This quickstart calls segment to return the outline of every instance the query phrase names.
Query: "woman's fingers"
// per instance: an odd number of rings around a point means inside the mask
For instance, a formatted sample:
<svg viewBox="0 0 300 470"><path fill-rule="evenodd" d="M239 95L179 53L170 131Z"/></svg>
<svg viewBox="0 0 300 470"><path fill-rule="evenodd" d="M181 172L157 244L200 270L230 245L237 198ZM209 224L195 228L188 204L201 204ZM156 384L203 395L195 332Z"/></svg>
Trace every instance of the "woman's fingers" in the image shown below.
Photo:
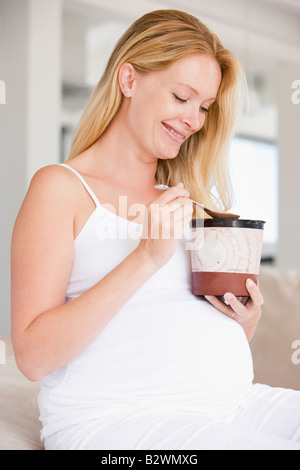
<svg viewBox="0 0 300 470"><path fill-rule="evenodd" d="M224 294L224 298L227 304L222 301L217 297L213 296L205 296L206 299L215 307L222 313L231 318L237 319L237 317L246 313L246 307L231 293Z"/></svg>
<svg viewBox="0 0 300 470"><path fill-rule="evenodd" d="M183 183L179 183L175 186L171 187L167 190L163 191L155 200L153 200L151 204L168 204L180 197L183 197L188 198L190 194L189 194L188 190L185 189Z"/></svg>
<svg viewBox="0 0 300 470"><path fill-rule="evenodd" d="M227 303L231 308L234 312L236 314L231 316L233 317L238 316L245 315L247 312L247 307L238 300L236 296L235 296L231 293L226 293L224 296L224 298Z"/></svg>
<svg viewBox="0 0 300 470"><path fill-rule="evenodd" d="M163 231L163 238L181 238L182 232L192 218L193 210L193 205L189 198L189 192L184 187L182 183L179 184L165 191L150 203L150 220L151 226L155 226L156 230Z"/></svg>
<svg viewBox="0 0 300 470"><path fill-rule="evenodd" d="M217 297L209 295L205 295L205 298L216 308L222 313L228 316L231 316L233 310Z"/></svg>
<svg viewBox="0 0 300 470"><path fill-rule="evenodd" d="M175 251L179 239L182 238L183 231L192 217L192 204L189 198L189 193L181 183L176 186L172 187L165 191L152 201L148 206L144 217L143 230L141 241L138 248L149 254L149 258L159 267L169 260Z"/></svg>
<svg viewBox="0 0 300 470"><path fill-rule="evenodd" d="M263 297L259 289L259 286L255 284L255 282L250 279L248 279L246 283L246 287L249 293L252 303L253 306L256 307L260 307L263 305L264 301Z"/></svg>
<svg viewBox="0 0 300 470"><path fill-rule="evenodd" d="M227 315L232 316L232 310L238 315L242 315L247 313L251 309L255 308L259 308L263 305L264 301L263 297L260 291L258 286L249 278L246 283L246 286L249 293L250 299L250 303L248 300L247 305L242 304L233 294L229 292L224 295L224 299L226 304L220 300L216 297L212 296L205 296L214 306L218 306L218 309Z"/></svg>

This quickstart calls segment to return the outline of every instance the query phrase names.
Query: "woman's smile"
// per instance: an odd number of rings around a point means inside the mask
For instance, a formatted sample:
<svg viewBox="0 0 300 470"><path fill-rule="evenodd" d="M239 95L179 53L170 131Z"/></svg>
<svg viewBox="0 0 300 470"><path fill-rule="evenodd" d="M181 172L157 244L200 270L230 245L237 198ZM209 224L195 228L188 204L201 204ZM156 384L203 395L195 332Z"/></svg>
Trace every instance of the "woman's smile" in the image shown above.
<svg viewBox="0 0 300 470"><path fill-rule="evenodd" d="M181 144L186 140L187 136L188 135L184 135L177 130L163 122L162 123L164 128L171 139Z"/></svg>

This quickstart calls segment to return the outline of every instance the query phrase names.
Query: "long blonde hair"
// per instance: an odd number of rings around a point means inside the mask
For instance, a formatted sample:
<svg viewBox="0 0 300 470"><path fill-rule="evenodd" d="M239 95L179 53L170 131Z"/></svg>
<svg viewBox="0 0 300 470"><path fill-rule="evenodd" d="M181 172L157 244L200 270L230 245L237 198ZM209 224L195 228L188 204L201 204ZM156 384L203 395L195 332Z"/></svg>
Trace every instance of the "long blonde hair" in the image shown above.
<svg viewBox="0 0 300 470"><path fill-rule="evenodd" d="M219 39L197 18L184 12L175 10L158 10L147 14L139 19L125 32L116 45L109 60L105 71L94 91L82 117L71 148L69 159L78 155L94 144L106 130L119 110L123 99L118 80L119 67L125 62L131 63L138 72L144 73L160 70L170 65L175 61L188 55L205 54L215 58L221 68L222 78L216 101L211 105L203 128L187 140L182 146L177 157L169 160L158 160L156 177L159 183L174 185L180 181L184 183L193 198L211 207L227 210L232 206L231 186L228 167L228 149L235 130L235 125L241 102L241 93L244 83L244 74L239 63L232 53L223 47Z"/></svg>

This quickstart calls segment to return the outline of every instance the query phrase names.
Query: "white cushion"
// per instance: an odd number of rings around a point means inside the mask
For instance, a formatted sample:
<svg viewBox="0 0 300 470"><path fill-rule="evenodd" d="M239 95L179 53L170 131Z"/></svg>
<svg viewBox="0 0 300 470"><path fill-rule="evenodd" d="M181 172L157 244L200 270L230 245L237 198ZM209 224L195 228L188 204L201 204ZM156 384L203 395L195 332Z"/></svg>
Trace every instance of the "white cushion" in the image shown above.
<svg viewBox="0 0 300 470"><path fill-rule="evenodd" d="M37 402L37 396L39 392L40 384L31 382L25 378L17 368L14 357L12 353L11 343L9 338L0 337L0 340L5 341L6 351L5 364L0 363L0 450L38 450L43 449L43 445L40 439L40 434L41 424L39 420L39 412ZM3 362L3 356L1 362Z"/></svg>

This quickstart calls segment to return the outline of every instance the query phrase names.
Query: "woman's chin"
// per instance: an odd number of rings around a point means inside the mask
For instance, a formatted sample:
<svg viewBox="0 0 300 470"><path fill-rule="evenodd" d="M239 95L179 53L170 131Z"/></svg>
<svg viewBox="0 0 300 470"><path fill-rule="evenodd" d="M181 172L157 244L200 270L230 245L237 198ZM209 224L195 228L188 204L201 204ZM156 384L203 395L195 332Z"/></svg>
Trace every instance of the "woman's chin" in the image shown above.
<svg viewBox="0 0 300 470"><path fill-rule="evenodd" d="M179 146L177 149L173 149L167 148L169 149L164 149L164 151L160 152L160 155L162 156L158 157L162 160L175 159L178 155L180 148Z"/></svg>

